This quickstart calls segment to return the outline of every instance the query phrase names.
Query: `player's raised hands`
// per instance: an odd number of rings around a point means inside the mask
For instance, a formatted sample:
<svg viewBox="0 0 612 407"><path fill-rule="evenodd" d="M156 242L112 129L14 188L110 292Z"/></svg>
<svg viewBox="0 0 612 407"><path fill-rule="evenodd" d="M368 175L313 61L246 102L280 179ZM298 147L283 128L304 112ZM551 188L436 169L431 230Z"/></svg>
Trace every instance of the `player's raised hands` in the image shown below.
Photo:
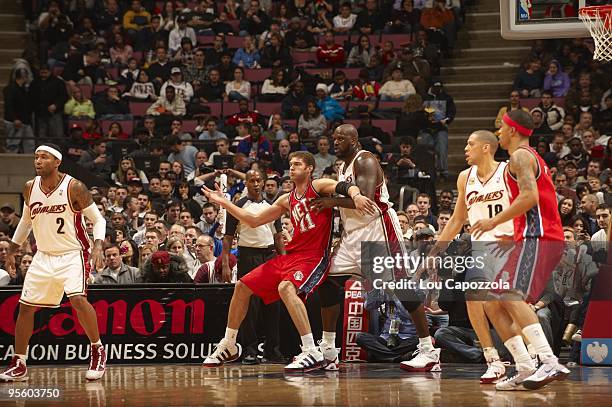
<svg viewBox="0 0 612 407"><path fill-rule="evenodd" d="M217 204L222 205L227 201L224 194L219 185L219 184L215 183L215 191L205 186L202 187L201 191L209 201Z"/></svg>

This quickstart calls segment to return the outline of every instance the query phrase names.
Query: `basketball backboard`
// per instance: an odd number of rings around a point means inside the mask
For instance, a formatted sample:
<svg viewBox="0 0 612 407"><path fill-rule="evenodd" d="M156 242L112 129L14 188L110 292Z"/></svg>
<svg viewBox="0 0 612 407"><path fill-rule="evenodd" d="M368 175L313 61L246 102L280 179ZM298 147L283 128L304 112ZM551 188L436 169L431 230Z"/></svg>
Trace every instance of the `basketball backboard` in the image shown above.
<svg viewBox="0 0 612 407"><path fill-rule="evenodd" d="M514 40L565 38L581 38L590 36L586 27L580 20L578 16L579 9L586 6L606 5L607 1L597 0L500 0L501 35L504 39Z"/></svg>

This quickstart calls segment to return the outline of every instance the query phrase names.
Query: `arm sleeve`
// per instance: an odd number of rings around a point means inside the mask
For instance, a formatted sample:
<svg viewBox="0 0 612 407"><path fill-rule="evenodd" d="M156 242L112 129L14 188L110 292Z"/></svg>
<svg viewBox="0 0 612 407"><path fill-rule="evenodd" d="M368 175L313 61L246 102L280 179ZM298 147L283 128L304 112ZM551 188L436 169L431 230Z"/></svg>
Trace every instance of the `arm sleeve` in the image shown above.
<svg viewBox="0 0 612 407"><path fill-rule="evenodd" d="M83 214L88 218L93 221L93 232L94 242L98 240L105 241L106 229L106 221L98 209L95 203L93 203L83 210Z"/></svg>
<svg viewBox="0 0 612 407"><path fill-rule="evenodd" d="M29 235L31 230L31 225L32 227L29 208L27 205L24 208L23 212L14 234L13 233L12 242L20 246L23 244Z"/></svg>

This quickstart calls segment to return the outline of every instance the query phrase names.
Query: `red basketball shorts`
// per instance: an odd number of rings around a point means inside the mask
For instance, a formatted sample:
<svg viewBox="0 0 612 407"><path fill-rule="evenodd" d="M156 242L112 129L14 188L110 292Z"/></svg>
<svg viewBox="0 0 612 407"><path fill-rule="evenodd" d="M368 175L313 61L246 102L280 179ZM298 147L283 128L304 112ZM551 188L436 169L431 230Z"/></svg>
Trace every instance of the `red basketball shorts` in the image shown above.
<svg viewBox="0 0 612 407"><path fill-rule="evenodd" d="M537 302L542 294L554 270L559 263L563 255L564 249L564 241L545 241L535 238L528 238L518 242L510 254L506 263L496 277L495 281L507 282L510 286L510 290L494 290L495 292L512 291L517 291L521 293L528 302L533 303Z"/></svg>
<svg viewBox="0 0 612 407"><path fill-rule="evenodd" d="M327 277L329 262L328 254L320 251L313 252L303 252L280 255L257 267L240 279L255 295L261 298L265 304L269 304L280 299L278 288L279 284L283 281L291 281L298 290L298 294L304 301Z"/></svg>

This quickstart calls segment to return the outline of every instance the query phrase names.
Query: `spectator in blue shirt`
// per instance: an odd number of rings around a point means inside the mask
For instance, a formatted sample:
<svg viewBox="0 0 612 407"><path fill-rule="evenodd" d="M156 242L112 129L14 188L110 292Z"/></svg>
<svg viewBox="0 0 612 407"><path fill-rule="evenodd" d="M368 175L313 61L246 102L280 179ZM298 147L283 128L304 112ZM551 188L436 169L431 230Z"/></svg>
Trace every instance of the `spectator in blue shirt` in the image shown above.
<svg viewBox="0 0 612 407"><path fill-rule="evenodd" d="M328 90L327 85L320 83L316 87L317 105L328 122L329 121L340 120L344 119L345 111L342 107L336 100L332 98L327 94Z"/></svg>
<svg viewBox="0 0 612 407"><path fill-rule="evenodd" d="M260 125L254 124L251 128L249 136L240 141L237 148L237 153L242 153L252 159L271 159L273 151L272 145L266 137L262 135Z"/></svg>
<svg viewBox="0 0 612 407"><path fill-rule="evenodd" d="M256 47L252 37L250 36L245 36L243 44L243 48L239 48L234 55L232 62L237 65L244 68L260 68L260 54Z"/></svg>

